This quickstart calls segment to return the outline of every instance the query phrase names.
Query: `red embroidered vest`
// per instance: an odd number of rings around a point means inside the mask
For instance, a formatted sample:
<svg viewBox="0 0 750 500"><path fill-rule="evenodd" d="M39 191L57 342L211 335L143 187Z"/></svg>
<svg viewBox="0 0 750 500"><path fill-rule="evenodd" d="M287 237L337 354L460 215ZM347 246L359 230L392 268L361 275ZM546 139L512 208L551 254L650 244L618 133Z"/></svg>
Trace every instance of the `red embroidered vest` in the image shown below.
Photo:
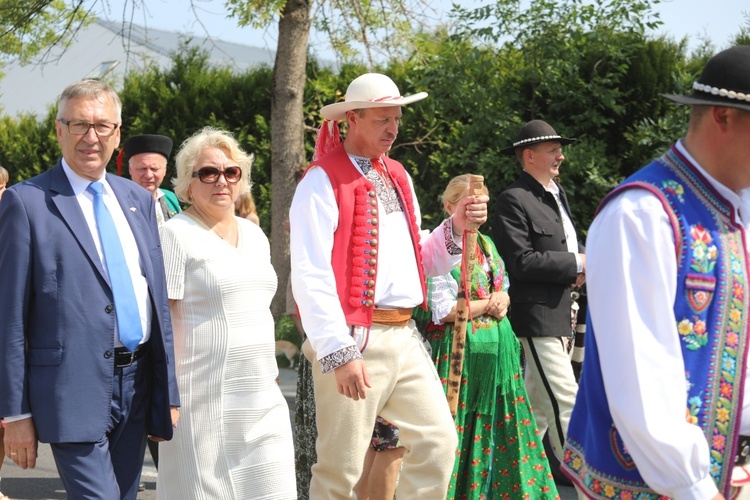
<svg viewBox="0 0 750 500"><path fill-rule="evenodd" d="M340 302L348 325L371 327L377 278L378 230L379 224L376 193L373 184L360 173L352 163L342 143L319 160L313 162L309 168L318 166L324 169L332 185L339 211L338 227L335 233L332 254L332 263ZM405 169L399 162L383 156L382 160L394 187L405 210L421 283L423 300L422 307L426 309L426 298L425 277L412 194Z"/></svg>

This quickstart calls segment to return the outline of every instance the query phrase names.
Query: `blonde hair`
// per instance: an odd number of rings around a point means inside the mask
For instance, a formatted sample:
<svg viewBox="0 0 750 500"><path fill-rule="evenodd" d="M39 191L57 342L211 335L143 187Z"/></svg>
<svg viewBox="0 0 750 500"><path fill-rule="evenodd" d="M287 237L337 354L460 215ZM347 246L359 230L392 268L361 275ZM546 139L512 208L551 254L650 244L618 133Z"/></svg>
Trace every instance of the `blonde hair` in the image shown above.
<svg viewBox="0 0 750 500"><path fill-rule="evenodd" d="M252 193L249 191L239 196L238 201L237 210L237 214L239 217L246 218L249 214L253 213L257 215L257 209Z"/></svg>
<svg viewBox="0 0 750 500"><path fill-rule="evenodd" d="M98 80L86 79L74 83L67 86L63 91L58 101L58 107L56 119L62 119L67 106L67 102L72 99L82 98L95 99L102 101L108 96L115 105L118 125L122 120L122 103L119 97L113 88L106 83Z"/></svg>
<svg viewBox="0 0 750 500"><path fill-rule="evenodd" d="M462 174L451 179L441 197L441 201L445 210L446 204L457 205L460 200L464 198L469 194L468 192L471 187L470 184L471 174ZM482 190L481 194L488 195L488 188L483 184Z"/></svg>
<svg viewBox="0 0 750 500"><path fill-rule="evenodd" d="M190 203L189 194L189 187L193 179L192 175L197 159L203 150L209 148L218 148L225 152L229 158L241 168L242 176L239 182L239 195L249 192L251 184L250 175L254 158L254 154L248 154L242 150L230 132L212 127L205 127L183 142L180 149L175 158L176 170L176 176L172 181L175 193L181 201Z"/></svg>
<svg viewBox="0 0 750 500"><path fill-rule="evenodd" d="M7 184L9 181L9 173L4 167L0 166L0 184Z"/></svg>

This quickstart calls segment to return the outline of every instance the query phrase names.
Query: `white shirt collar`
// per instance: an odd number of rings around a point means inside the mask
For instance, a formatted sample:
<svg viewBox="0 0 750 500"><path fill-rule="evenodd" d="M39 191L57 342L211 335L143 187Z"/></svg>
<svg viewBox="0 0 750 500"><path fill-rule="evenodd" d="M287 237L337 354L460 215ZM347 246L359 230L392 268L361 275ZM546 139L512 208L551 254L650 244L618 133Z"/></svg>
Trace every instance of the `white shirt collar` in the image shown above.
<svg viewBox="0 0 750 500"><path fill-rule="evenodd" d="M85 192L87 188L92 181L81 176L72 170L72 169L67 163L64 157L61 162L63 169L75 195L77 196ZM111 191L111 189L106 181L106 173L105 171L99 181L105 186L105 190Z"/></svg>

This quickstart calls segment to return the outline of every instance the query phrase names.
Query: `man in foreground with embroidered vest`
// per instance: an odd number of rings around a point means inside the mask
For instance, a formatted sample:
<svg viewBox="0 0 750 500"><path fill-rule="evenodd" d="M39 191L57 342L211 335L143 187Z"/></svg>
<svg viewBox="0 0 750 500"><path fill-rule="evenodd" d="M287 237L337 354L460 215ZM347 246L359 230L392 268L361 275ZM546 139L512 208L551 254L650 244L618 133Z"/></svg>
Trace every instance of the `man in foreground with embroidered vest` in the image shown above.
<svg viewBox="0 0 750 500"><path fill-rule="evenodd" d="M487 196L470 196L461 201L456 214L430 234L419 230L421 216L411 180L402 165L386 156L397 136L403 106L427 97L424 92L403 98L389 77L378 74L364 74L349 85L344 101L322 107L323 122L316 146L316 157L296 190L290 213L293 292L308 339L302 349L313 364L318 433L318 461L314 466L309 498L349 499L358 480L377 414L399 427L401 442L407 449L397 495L402 498L444 499L453 465L457 436L441 383L411 318L411 308L425 303L425 277L448 273L461 258L461 236L467 222L485 222ZM336 121L345 119L349 128L345 142L339 142Z"/></svg>
<svg viewBox="0 0 750 500"><path fill-rule="evenodd" d="M733 498L747 475L741 466L748 452L742 452L750 430L747 360L750 297L747 231L750 225L750 46L735 46L712 57L689 95L665 95L674 102L692 106L687 134L658 159L634 174L604 199L587 238L589 312L587 330L587 350L578 394L566 440L564 470L591 498L638 498L715 499Z"/></svg>

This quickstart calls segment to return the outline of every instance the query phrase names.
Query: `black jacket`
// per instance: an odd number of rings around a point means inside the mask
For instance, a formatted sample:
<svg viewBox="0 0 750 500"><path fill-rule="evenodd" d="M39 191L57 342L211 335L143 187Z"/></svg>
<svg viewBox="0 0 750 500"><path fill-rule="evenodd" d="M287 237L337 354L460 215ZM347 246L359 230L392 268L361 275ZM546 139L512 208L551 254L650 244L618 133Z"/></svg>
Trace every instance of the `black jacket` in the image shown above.
<svg viewBox="0 0 750 500"><path fill-rule="evenodd" d="M495 202L494 240L508 270L510 285L509 293L511 302L510 320L515 333L520 337L555 336L553 337L571 336L571 289L577 278L576 256L568 250L560 212L553 195L544 189L542 185L526 172L522 172L519 178L504 191ZM572 217L564 190L560 186L560 198L567 212ZM584 253L584 248L579 239L579 253Z"/></svg>

